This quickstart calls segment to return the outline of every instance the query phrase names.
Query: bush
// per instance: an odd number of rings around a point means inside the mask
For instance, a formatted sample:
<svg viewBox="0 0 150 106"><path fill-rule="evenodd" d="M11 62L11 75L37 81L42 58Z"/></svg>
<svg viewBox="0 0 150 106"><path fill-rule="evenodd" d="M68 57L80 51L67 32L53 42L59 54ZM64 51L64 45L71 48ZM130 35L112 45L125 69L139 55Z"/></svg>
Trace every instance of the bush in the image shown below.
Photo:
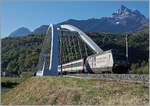
<svg viewBox="0 0 150 106"><path fill-rule="evenodd" d="M26 78L27 78L31 77L33 73L31 72L22 72L21 77Z"/></svg>
<svg viewBox="0 0 150 106"><path fill-rule="evenodd" d="M145 64L140 68L141 72L141 74L149 74L149 66L147 62L146 64Z"/></svg>
<svg viewBox="0 0 150 106"><path fill-rule="evenodd" d="M141 64L142 65L136 64L131 64L131 73L134 74L149 74L149 69L148 62L143 61Z"/></svg>

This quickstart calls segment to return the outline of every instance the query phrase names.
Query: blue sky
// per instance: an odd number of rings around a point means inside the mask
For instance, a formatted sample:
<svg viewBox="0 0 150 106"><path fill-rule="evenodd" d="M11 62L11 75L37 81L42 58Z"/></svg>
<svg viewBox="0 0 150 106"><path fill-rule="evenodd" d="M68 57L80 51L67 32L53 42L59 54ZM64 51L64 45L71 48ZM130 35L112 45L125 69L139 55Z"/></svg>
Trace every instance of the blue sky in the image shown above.
<svg viewBox="0 0 150 106"><path fill-rule="evenodd" d="M36 28L40 26L40 25L54 23L52 24L58 23L64 21L68 19L75 19L82 20L90 18L100 18L104 16L111 16L112 12L113 12L117 9L119 9L121 5L124 5L129 8L134 9L138 9L143 14L147 17L148 17L148 2L109 2L96 1L94 2L72 2L56 2L48 1L43 2L39 1L37 2L31 1L33 2L25 1L15 2L5 1L7 2L3 2L1 8L1 33L2 37L7 36L13 31L20 27L24 27L23 26L28 28L32 31Z"/></svg>

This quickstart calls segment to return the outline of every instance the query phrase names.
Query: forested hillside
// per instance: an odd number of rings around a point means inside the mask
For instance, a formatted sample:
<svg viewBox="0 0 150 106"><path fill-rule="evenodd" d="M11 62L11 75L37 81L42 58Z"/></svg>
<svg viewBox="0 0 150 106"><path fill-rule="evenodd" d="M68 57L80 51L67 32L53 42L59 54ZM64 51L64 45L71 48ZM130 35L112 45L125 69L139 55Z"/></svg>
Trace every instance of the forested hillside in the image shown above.
<svg viewBox="0 0 150 106"><path fill-rule="evenodd" d="M17 37L13 38L9 37L4 39L2 39L2 71L6 71L13 72L16 74L19 74L24 71L34 71L31 69L34 69L36 65L38 60L38 56L40 52L41 46L44 36L45 35L37 35L39 36L34 35L30 35L30 36L21 37Z"/></svg>
<svg viewBox="0 0 150 106"><path fill-rule="evenodd" d="M32 71L32 72L36 71L35 68L36 67L38 62L38 57L41 49L43 38L44 40L45 35L28 35L30 36L18 37L14 37L16 38L9 37L2 39L2 71L12 72L19 75L22 72L28 72ZM138 70L144 70L143 74L144 73L148 73L148 64L149 40L149 36L148 31L141 31L143 32L128 33L129 51L129 61L132 65L131 66L133 72L131 73L137 73ZM104 50L115 49L119 49L120 52L125 53L125 33L90 33L88 32L87 34Z"/></svg>

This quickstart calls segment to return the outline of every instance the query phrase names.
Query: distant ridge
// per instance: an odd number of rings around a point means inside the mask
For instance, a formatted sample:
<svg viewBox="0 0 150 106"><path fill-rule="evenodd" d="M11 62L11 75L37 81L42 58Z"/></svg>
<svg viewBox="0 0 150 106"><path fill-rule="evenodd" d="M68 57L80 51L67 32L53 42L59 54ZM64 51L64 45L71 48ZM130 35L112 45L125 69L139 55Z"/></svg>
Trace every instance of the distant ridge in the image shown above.
<svg viewBox="0 0 150 106"><path fill-rule="evenodd" d="M148 25L149 21L139 10L135 9L130 9L126 7L123 5L121 5L121 7L112 13L112 16L99 18L100 19L93 18L85 20L80 20L70 19L60 23L59 23L55 25L66 24L70 24L80 28L82 30L86 32L111 32L115 33L124 32L134 32L143 28L145 28L144 25ZM35 34L45 34L47 30L48 26L49 25L41 25L41 26L35 29L32 33ZM27 35L31 33L28 29L28 31L20 31L16 30L14 35L14 32L9 35L12 35L21 36L26 34ZM27 33L24 33L25 32Z"/></svg>
<svg viewBox="0 0 150 106"><path fill-rule="evenodd" d="M31 34L31 32L28 28L24 27L20 27L22 28L19 28L11 33L10 34L9 36L12 37L23 36Z"/></svg>
<svg viewBox="0 0 150 106"><path fill-rule="evenodd" d="M112 13L112 16L108 17L103 17L99 19L95 19L81 20L77 20L71 19L61 23L59 24L71 24L76 26L80 28L85 31L90 32L130 32L134 31L143 25L143 24L148 23L148 19L142 14L139 12L141 11L129 9L123 5L119 9Z"/></svg>
<svg viewBox="0 0 150 106"><path fill-rule="evenodd" d="M48 28L48 25L41 25L41 26L37 28L32 32L35 34L45 34Z"/></svg>
<svg viewBox="0 0 150 106"><path fill-rule="evenodd" d="M141 32L145 31L143 32L149 32L149 24L147 23L145 24L144 24L135 31L136 33L136 31Z"/></svg>

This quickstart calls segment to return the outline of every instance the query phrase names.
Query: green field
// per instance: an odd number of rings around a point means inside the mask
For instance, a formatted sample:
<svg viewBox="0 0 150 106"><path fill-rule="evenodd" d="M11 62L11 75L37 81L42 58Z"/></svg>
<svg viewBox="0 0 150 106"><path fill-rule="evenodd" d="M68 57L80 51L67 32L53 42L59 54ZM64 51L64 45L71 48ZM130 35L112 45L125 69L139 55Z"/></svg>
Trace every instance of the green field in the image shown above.
<svg viewBox="0 0 150 106"><path fill-rule="evenodd" d="M95 105L104 104L108 105L111 104L118 105L116 104L123 105L139 105L148 104L149 100L148 99L149 95L148 94L148 89L150 89L143 84L131 83L123 82L109 81L105 81L90 79L71 78L63 77L32 77L22 82L14 88L11 90L2 95L2 104L17 105L49 105L47 104L55 105L82 105Z"/></svg>

